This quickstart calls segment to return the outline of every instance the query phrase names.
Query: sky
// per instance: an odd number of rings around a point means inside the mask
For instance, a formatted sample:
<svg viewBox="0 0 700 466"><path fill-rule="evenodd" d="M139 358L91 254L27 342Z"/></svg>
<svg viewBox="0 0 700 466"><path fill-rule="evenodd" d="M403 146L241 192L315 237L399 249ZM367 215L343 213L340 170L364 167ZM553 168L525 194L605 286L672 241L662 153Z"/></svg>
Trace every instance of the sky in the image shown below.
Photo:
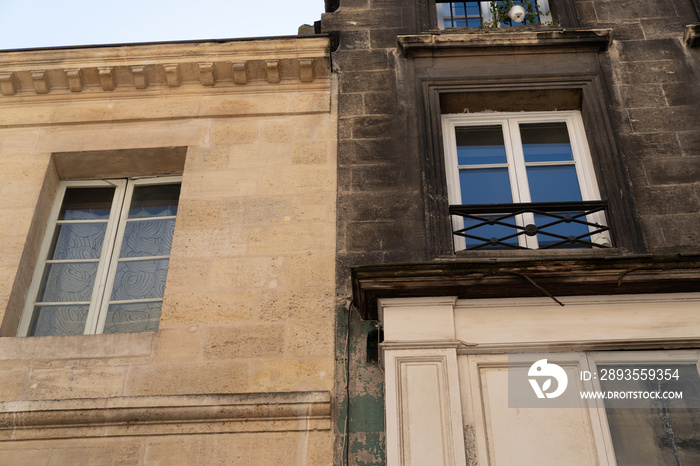
<svg viewBox="0 0 700 466"><path fill-rule="evenodd" d="M114 1L74 0L0 0L0 50L61 46L236 38L290 35L297 35L298 26L320 20L324 8L324 0L168 0L118 0Z"/></svg>

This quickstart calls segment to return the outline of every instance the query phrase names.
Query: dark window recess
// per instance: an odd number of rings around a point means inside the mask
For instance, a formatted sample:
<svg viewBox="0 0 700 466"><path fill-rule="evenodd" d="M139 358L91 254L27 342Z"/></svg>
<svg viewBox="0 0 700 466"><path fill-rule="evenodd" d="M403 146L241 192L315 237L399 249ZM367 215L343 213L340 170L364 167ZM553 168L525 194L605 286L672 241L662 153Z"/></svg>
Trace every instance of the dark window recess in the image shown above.
<svg viewBox="0 0 700 466"><path fill-rule="evenodd" d="M368 363L377 363L379 359L379 345L383 340L383 330L379 329L374 329L369 332L367 336L366 357Z"/></svg>

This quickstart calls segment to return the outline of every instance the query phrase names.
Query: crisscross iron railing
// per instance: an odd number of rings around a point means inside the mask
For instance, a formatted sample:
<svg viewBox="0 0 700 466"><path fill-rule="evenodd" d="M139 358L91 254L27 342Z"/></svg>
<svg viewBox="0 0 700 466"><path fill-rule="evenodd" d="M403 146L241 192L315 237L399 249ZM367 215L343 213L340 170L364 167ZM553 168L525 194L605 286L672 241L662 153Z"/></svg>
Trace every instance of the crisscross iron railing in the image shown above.
<svg viewBox="0 0 700 466"><path fill-rule="evenodd" d="M589 221L588 216L605 211L607 207L607 201L583 201L577 202L531 203L478 205L453 205L448 208L453 222L453 234L465 238L466 250L489 248L531 249L520 244L519 237L537 235L540 249L567 248L599 248L610 247L609 241L594 241L593 236L609 231L609 226ZM500 231L507 230L508 234L498 237L484 237L482 232L490 227L500 227ZM524 214L533 214L539 224L531 223L522 226L517 219ZM460 228L455 227L454 216L462 217L464 225Z"/></svg>

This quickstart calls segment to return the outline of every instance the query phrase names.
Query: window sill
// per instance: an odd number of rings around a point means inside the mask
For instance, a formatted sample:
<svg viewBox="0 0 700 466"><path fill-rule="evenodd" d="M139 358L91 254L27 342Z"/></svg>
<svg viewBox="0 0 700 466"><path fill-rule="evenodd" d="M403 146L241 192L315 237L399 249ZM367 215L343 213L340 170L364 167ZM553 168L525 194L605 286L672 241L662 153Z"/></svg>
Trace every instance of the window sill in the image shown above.
<svg viewBox="0 0 700 466"><path fill-rule="evenodd" d="M588 28L566 29L554 27L538 26L526 26L513 28L475 29L461 28L457 31L445 31L423 34L398 36L397 40L400 53L404 56L413 56L442 54L449 55L458 52L462 53L466 51L472 52L485 49L491 51L501 49L507 49L509 53L513 53L514 49L533 50L551 49L558 51L580 50L603 51L607 50L612 40L612 29L592 29Z"/></svg>
<svg viewBox="0 0 700 466"><path fill-rule="evenodd" d="M82 335L23 337L12 337L0 338L0 359L13 360L43 359L48 360L109 358L118 357L139 357L150 356L153 342L158 332L142 332L140 333L127 333Z"/></svg>
<svg viewBox="0 0 700 466"><path fill-rule="evenodd" d="M685 44L689 47L700 47L700 22L695 24L691 24L686 26L684 36L684 40Z"/></svg>

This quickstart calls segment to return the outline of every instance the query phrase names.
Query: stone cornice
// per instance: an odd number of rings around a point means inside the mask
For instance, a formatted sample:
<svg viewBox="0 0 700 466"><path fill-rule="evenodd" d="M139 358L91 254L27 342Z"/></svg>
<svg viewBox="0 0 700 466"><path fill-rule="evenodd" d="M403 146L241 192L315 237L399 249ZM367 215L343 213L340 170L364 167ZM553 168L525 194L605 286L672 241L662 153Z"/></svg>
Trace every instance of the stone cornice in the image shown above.
<svg viewBox="0 0 700 466"><path fill-rule="evenodd" d="M219 42L155 44L0 52L0 103L6 98L52 94L60 94L71 97L95 93L174 89L184 87L205 92L209 89L263 87L282 84L308 85L329 82L330 70L328 39L324 37L291 37L275 39Z"/></svg>
<svg viewBox="0 0 700 466"><path fill-rule="evenodd" d="M566 29L537 27L532 29L507 29L467 30L463 32L448 32L398 36L398 46L402 55L412 57L445 55L446 56L456 56L467 53L472 54L524 53L586 51L594 52L607 50L612 40L612 29Z"/></svg>
<svg viewBox="0 0 700 466"><path fill-rule="evenodd" d="M387 298L402 298L440 296L456 296L461 299L554 296L635 294L646 293L672 293L695 292L700 291L700 255L683 256L567 257L556 258L544 256L540 259L496 259L437 261L427 263L383 264L352 267L353 302L363 319L378 320L377 300Z"/></svg>
<svg viewBox="0 0 700 466"><path fill-rule="evenodd" d="M190 433L329 430L331 426L330 392L292 392L290 393L162 396L120 397L115 398L0 402L0 441L116 436L179 435Z"/></svg>

